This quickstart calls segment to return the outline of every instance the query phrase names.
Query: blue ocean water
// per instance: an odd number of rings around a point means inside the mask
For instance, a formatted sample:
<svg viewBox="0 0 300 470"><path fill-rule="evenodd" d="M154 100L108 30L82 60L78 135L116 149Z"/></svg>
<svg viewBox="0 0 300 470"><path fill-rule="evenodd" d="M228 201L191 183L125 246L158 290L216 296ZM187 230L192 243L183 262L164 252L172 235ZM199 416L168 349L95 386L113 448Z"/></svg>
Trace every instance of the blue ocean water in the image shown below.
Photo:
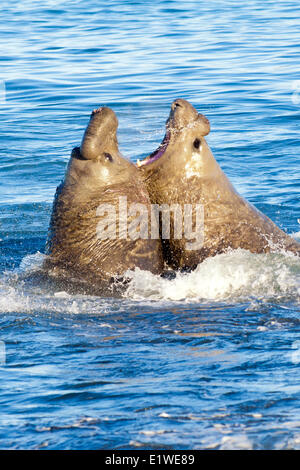
<svg viewBox="0 0 300 470"><path fill-rule="evenodd" d="M208 2L171 0L99 1L24 0L18 3L2 0L0 20L0 113L1 117L0 154L0 448L11 449L300 449L300 261L286 254L256 255L238 251L206 260L196 271L169 281L147 273L133 272L131 284L123 299L100 298L52 291L38 285L24 285L21 275L37 268L43 256L54 191L62 178L72 148L79 144L92 108L107 104L119 115L119 145L123 154L134 161L152 152L161 141L171 102L176 98L185 98L209 118L212 130L207 139L216 158L238 191L290 234L299 238L299 206L300 14L299 1L251 0L245 2L214 0Z"/></svg>

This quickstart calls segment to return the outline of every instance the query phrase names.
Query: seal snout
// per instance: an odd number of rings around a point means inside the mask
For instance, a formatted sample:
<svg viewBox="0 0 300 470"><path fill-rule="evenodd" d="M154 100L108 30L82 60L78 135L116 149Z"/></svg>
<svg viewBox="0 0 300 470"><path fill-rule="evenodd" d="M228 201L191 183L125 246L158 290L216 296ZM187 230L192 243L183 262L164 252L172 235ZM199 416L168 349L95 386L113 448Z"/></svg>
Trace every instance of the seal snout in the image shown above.
<svg viewBox="0 0 300 470"><path fill-rule="evenodd" d="M179 98L172 102L169 116L166 122L166 132L163 140L158 148L142 161L137 160L137 166L142 167L157 161L163 156L172 145L177 145L182 136L183 135L187 136L188 134L193 135L196 133L198 134L196 138L194 147L199 149L201 143L199 138L208 134L210 130L209 120L203 115L198 113L196 109L186 100Z"/></svg>
<svg viewBox="0 0 300 470"><path fill-rule="evenodd" d="M98 158L101 153L103 153L104 149L110 147L117 148L117 140L116 135L118 124L118 120L113 110L107 107L99 107L91 112L90 120L82 140L80 150L83 157L89 160L94 160Z"/></svg>
<svg viewBox="0 0 300 470"><path fill-rule="evenodd" d="M187 129L195 127L199 130L199 134L203 136L207 135L210 131L210 125L208 119L202 114L198 113L196 109L187 101L183 99L177 99L172 103L169 117L166 123L167 128L172 132L180 132L184 129Z"/></svg>

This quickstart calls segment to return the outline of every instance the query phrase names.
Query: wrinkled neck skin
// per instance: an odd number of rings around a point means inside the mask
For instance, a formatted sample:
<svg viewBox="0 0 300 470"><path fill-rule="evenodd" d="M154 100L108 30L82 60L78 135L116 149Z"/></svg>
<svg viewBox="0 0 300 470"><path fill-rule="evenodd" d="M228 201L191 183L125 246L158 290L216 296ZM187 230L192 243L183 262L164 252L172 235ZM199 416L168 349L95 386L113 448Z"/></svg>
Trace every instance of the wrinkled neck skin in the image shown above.
<svg viewBox="0 0 300 470"><path fill-rule="evenodd" d="M107 165L101 161L95 160L88 160L84 159L77 154L71 156L65 173L64 186L65 190L72 194L77 203L80 199L83 202L89 199L96 190L99 194L117 186L121 187L127 184L133 177L135 182L139 175L134 164L124 159L118 151L113 153L114 159L114 163L113 172L109 166L109 161Z"/></svg>
<svg viewBox="0 0 300 470"><path fill-rule="evenodd" d="M187 241L184 237L177 239L171 236L170 240L162 240L164 249L164 256L170 266L175 269L193 269L208 256L212 256L230 249L242 248L256 253L260 253L284 249L300 255L300 245L282 231L268 218L237 193L215 159L203 135L199 134L199 127L192 125L179 129L167 129L166 136L160 148L164 147L163 152L157 151L138 164L148 188L152 204L179 204L183 213L185 204L202 205L204 213L204 243L200 249L191 250L187 249ZM167 146L162 146L164 142L168 142ZM171 220L174 219L171 212Z"/></svg>
<svg viewBox="0 0 300 470"><path fill-rule="evenodd" d="M116 163L117 155L114 153L114 168L110 173L106 173L106 166L101 162L81 159L73 155L70 160L66 174L65 179L57 190L54 202L50 225L47 251L50 256L45 263L45 268L50 272L56 272L59 278L70 276L75 279L97 292L98 287L124 274L128 270L136 267L150 271L156 274L160 274L163 268L160 240L135 240L114 238L101 240L98 236L97 228L102 216L97 213L99 206L107 204L114 207L117 215L119 206L119 197L125 196L129 205L133 203L142 203L150 206L150 200L144 183L135 165L124 159ZM106 216L108 224L116 225L116 230L119 234L119 219L110 218Z"/></svg>

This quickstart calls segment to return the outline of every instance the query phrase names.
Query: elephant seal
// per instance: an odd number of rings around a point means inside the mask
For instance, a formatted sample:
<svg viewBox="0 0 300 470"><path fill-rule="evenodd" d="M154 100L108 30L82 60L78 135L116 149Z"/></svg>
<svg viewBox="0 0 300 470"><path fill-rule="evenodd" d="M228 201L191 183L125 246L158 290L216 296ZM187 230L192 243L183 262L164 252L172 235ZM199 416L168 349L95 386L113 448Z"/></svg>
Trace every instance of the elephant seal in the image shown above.
<svg viewBox="0 0 300 470"><path fill-rule="evenodd" d="M47 256L44 266L52 277L66 280L65 285L68 287L72 281L72 290L92 293L115 292L115 280L121 278L128 269L138 268L157 274L162 272L163 260L160 240L136 238L128 236L127 227L134 219L133 215L125 211L124 202L128 205L138 203L150 208L149 195L139 172L135 165L121 156L118 148L117 135L118 120L111 108L103 107L93 111L80 146L73 149L66 171L64 179L56 191L50 223L47 244ZM99 233L99 223L102 231ZM123 205L121 209L120 200Z"/></svg>
<svg viewBox="0 0 300 470"><path fill-rule="evenodd" d="M203 210L202 241L197 249L191 248L190 241L186 236L176 238L173 231L169 239L162 239L165 260L173 269L192 270L206 258L233 249L241 248L254 253L261 253L282 250L290 251L296 254L300 255L300 245L276 226L271 220L260 212L238 194L216 161L204 137L210 132L210 125L208 119L203 115L198 113L190 103L182 99L177 99L172 103L170 114L166 124L166 134L159 148L146 158L137 164L147 185L152 204L167 205L178 204L182 206L186 204L192 207L193 224L195 225L195 208L197 203ZM174 227L174 213L170 212L171 222Z"/></svg>

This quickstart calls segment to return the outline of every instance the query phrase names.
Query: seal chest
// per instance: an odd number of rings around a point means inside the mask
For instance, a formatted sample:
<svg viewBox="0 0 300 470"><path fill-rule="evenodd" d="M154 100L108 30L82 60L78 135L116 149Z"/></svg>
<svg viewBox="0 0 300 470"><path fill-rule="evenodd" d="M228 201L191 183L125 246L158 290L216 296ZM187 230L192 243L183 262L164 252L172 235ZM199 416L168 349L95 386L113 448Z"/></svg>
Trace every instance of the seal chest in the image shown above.
<svg viewBox="0 0 300 470"><path fill-rule="evenodd" d="M188 179L194 176L198 177L202 174L203 170L202 157L201 153L200 156L194 152L191 156L191 161L187 162L184 168L185 172L185 177Z"/></svg>

